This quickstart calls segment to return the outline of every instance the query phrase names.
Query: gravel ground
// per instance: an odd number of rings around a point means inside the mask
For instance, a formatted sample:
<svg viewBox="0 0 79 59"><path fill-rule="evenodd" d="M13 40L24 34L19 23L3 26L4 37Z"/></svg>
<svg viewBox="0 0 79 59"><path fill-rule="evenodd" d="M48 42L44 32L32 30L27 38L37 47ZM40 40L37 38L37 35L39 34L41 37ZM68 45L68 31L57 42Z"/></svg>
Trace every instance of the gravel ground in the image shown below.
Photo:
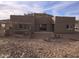
<svg viewBox="0 0 79 59"><path fill-rule="evenodd" d="M79 57L79 41L77 40L75 40L71 38L63 38L57 39L51 38L51 40L48 40L48 38L42 39L32 39L18 38L9 37L7 38L0 38L0 57L3 58L66 58L70 57L71 58Z"/></svg>

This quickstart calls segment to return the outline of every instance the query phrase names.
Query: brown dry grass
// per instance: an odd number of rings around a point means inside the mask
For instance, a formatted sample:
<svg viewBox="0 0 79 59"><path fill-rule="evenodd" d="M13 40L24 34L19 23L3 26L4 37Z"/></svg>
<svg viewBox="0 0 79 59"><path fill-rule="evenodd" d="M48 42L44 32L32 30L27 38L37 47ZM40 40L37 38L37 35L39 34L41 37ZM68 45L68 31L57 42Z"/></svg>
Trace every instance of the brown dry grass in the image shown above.
<svg viewBox="0 0 79 59"><path fill-rule="evenodd" d="M0 57L15 58L25 58L23 57L27 58L26 57L30 58L28 57L33 58L51 58L55 57L59 58L64 57L72 57L70 58L75 57L79 57L79 41L73 41L75 40L71 38L67 38L55 39L50 40L52 41L47 41L44 39L32 39L18 38L10 37L8 38L0 38Z"/></svg>

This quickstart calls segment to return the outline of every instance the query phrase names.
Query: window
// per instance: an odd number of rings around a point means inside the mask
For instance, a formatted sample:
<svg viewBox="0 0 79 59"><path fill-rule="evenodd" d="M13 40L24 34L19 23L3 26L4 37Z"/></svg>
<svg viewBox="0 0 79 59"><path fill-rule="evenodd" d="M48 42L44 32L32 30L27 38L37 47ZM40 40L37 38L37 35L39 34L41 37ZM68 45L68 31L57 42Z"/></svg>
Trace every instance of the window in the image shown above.
<svg viewBox="0 0 79 59"><path fill-rule="evenodd" d="M24 29L29 29L30 25L31 24L24 24L23 27L24 25Z"/></svg>
<svg viewBox="0 0 79 59"><path fill-rule="evenodd" d="M66 28L69 29L69 25L66 25Z"/></svg>
<svg viewBox="0 0 79 59"><path fill-rule="evenodd" d="M30 25L31 24L18 24L18 28L21 29L29 29Z"/></svg>
<svg viewBox="0 0 79 59"><path fill-rule="evenodd" d="M22 24L19 24L19 27L20 29L24 27L23 26Z"/></svg>
<svg viewBox="0 0 79 59"><path fill-rule="evenodd" d="M22 25L24 26L24 29L26 29L26 24Z"/></svg>
<svg viewBox="0 0 79 59"><path fill-rule="evenodd" d="M73 26L71 25L66 25L67 30L73 30Z"/></svg>
<svg viewBox="0 0 79 59"><path fill-rule="evenodd" d="M40 31L46 31L47 29L47 24L40 24Z"/></svg>

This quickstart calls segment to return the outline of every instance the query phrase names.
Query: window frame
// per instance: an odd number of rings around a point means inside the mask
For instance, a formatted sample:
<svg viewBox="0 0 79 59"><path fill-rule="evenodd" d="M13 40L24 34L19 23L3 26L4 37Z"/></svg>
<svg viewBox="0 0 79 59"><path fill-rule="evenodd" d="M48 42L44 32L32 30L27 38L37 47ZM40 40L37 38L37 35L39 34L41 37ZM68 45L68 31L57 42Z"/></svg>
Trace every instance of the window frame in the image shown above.
<svg viewBox="0 0 79 59"><path fill-rule="evenodd" d="M47 31L47 24L40 24L39 27L40 31Z"/></svg>

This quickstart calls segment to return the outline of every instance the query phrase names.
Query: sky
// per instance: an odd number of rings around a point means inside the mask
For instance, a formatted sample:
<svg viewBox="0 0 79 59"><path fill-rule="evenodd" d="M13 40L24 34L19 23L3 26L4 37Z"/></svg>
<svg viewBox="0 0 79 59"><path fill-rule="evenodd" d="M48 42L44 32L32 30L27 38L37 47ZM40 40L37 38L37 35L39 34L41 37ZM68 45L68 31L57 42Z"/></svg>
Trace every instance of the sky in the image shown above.
<svg viewBox="0 0 79 59"><path fill-rule="evenodd" d="M10 19L10 15L22 15L30 13L45 13L50 14L56 16L72 16L76 17L77 21L79 18L79 1L0 1L0 20L6 19Z"/></svg>

